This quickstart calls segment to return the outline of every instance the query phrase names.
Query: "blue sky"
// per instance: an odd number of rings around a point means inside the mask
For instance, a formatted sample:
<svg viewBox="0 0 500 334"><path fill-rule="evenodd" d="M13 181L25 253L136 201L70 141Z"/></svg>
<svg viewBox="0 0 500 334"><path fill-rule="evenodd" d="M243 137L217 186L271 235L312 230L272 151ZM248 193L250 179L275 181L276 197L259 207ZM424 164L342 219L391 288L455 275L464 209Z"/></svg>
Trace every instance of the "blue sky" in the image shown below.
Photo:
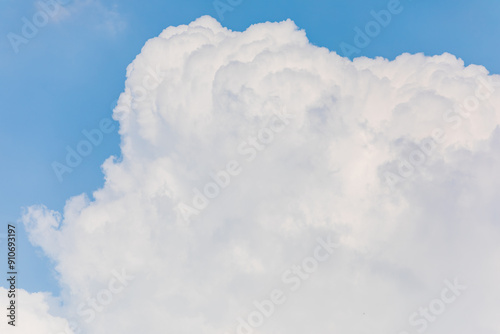
<svg viewBox="0 0 500 334"><path fill-rule="evenodd" d="M91 196L92 191L102 186L103 180L100 166L107 157L120 155L117 124L114 131L104 135L102 143L60 182L52 169L53 161L64 162L67 146L74 148L83 138L82 130L98 129L101 119L111 118L113 104L124 87L125 69L140 51L146 40L156 36L167 26L186 24L203 15L210 15L220 20L211 0L181 1L153 0L145 2L133 1L90 1L86 6L75 0L66 4L69 13L40 28L37 34L26 44L19 45L19 52L15 53L7 37L9 33L21 34L24 16L30 20L38 10L35 1L22 2L7 0L0 2L0 94L2 120L0 124L0 187L2 196L0 204L1 233L5 231L7 222L18 221L23 207L43 203L51 209L61 211L67 198L84 192ZM498 22L500 3L495 0L475 1L459 1L401 0L403 10L365 47L360 49L359 55L371 57L380 56L391 59L404 52L432 55L449 52L463 59L466 64L482 64L492 73L500 73L499 46L500 26ZM354 27L364 28L372 18L369 12L386 9L389 1L277 1L246 0L225 13L221 24L231 29L242 31L255 22L279 21L291 18L307 35L312 44L339 51L342 42L353 44ZM57 294L58 288L53 268L37 249L30 246L26 236L19 225L20 287L30 291L51 291ZM4 246L2 242L1 262L5 263Z"/></svg>

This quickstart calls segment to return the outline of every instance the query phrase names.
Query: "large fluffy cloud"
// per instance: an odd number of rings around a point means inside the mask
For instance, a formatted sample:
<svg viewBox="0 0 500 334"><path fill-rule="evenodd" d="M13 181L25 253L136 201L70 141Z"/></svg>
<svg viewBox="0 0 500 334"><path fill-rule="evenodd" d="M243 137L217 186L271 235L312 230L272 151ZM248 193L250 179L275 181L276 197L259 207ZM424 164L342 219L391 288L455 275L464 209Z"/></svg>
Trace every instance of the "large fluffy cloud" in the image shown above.
<svg viewBox="0 0 500 334"><path fill-rule="evenodd" d="M89 198L83 195L69 199L61 215L43 206L30 207L23 218L33 243L40 246L57 265L63 291L61 308L56 312L72 323L76 333L161 333L245 334L310 333L498 333L500 236L498 217L500 150L500 79L480 66L467 66L450 54L432 57L404 54L394 60L359 58L352 61L309 43L305 34L290 21L253 25L243 32L230 31L208 16L187 25L166 28L159 37L149 40L128 69L125 87L113 115L120 123L122 158L109 158L103 165L106 183Z"/></svg>

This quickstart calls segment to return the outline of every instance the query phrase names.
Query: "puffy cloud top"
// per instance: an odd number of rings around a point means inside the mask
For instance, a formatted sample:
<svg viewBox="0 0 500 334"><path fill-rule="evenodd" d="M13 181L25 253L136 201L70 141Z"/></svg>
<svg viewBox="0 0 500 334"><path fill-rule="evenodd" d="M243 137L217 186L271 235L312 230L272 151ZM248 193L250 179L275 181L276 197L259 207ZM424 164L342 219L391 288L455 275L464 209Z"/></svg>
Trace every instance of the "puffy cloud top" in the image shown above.
<svg viewBox="0 0 500 334"><path fill-rule="evenodd" d="M359 58L352 61L309 43L304 32L291 21L255 24L243 32L232 32L206 15L188 25L168 28L148 42L127 69L127 80L113 115L120 123L122 158L111 157L104 163L105 185L93 194L93 201L82 195L69 199L61 215L41 205L29 208L23 218L33 244L39 245L56 264L63 290L61 307L50 311L60 320L61 332L70 333L65 319L74 324L73 333L93 333L266 334L341 333L498 333L500 304L499 236L500 162L500 78L480 66L465 64L450 53L432 57L404 54L394 60Z"/></svg>

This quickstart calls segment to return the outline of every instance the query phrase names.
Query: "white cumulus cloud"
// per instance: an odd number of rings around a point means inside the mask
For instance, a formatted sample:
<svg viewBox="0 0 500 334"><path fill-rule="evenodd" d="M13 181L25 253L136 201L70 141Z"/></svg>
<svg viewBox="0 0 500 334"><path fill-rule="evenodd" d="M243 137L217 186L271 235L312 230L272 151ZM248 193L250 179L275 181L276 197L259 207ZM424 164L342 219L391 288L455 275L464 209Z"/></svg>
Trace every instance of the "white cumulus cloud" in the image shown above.
<svg viewBox="0 0 500 334"><path fill-rule="evenodd" d="M128 69L125 87L112 116L120 122L122 158L109 158L103 165L106 184L89 198L82 195L69 199L62 214L40 205L29 208L23 218L33 244L40 246L56 264L62 288L62 307L48 310L38 296L42 313L50 311L68 320L47 316L45 326L75 324L75 333L279 334L328 333L498 333L500 261L499 189L500 145L500 78L480 66L465 64L450 53L432 57L404 54L394 60L359 58L352 61L309 43L305 33L291 21L255 24L243 32L230 31L206 15L187 25L168 28L147 43ZM323 245L330 242L337 244L334 250Z"/></svg>
<svg viewBox="0 0 500 334"><path fill-rule="evenodd" d="M53 313L57 307L57 303L48 293L29 293L22 289L17 289L16 302L14 306L16 314L16 318L11 318L3 316L0 325L0 330L4 333L29 333L44 334L73 333L67 320L61 317L51 314L49 310L52 306ZM10 302L12 299L7 296L13 292L7 289L0 287L0 302L2 306L11 307ZM2 313L10 314L10 310ZM8 323L12 321L12 325Z"/></svg>

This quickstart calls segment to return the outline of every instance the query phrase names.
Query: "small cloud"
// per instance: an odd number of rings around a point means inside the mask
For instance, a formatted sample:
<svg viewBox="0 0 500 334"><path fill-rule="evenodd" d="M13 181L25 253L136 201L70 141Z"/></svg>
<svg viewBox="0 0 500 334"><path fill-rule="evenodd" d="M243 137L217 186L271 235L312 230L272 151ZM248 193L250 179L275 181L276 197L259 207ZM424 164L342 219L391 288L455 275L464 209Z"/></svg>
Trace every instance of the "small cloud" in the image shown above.
<svg viewBox="0 0 500 334"><path fill-rule="evenodd" d="M38 1L34 4L37 10L48 14L52 23L59 23L79 16L85 18L95 29L105 33L108 35L113 36L121 32L126 28L127 24L125 19L119 12L117 4L113 4L110 8L106 6L99 0L77 0L71 1L46 0L44 1Z"/></svg>
<svg viewBox="0 0 500 334"><path fill-rule="evenodd" d="M103 19L102 23L97 26L97 28L104 31L109 34L113 36L121 32L126 28L127 24L126 20L123 17L118 11L118 6L114 4L112 9L105 8L101 3L99 10Z"/></svg>

